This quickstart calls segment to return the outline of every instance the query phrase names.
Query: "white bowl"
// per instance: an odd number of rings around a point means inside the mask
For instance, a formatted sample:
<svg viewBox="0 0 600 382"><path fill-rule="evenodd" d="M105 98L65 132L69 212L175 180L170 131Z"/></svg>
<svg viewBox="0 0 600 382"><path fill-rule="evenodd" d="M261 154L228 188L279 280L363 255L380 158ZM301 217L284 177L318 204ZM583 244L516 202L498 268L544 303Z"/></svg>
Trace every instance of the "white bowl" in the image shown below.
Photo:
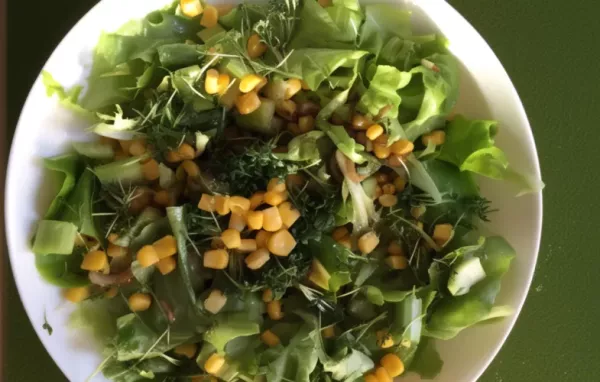
<svg viewBox="0 0 600 382"><path fill-rule="evenodd" d="M67 323L72 306L63 301L59 289L45 283L37 273L29 243L33 226L42 216L54 194L40 162L40 158L64 153L73 139L77 139L85 126L46 95L39 77L32 88L22 111L12 146L7 176L6 209L7 236L12 268L20 295L28 315L39 337L52 357L70 381L84 381L101 362L101 355L86 334L68 328ZM503 67L491 49L473 27L444 0L415 0L403 2L414 11L414 22L417 27L438 30L450 40L452 51L462 64L461 94L457 111L471 117L493 119L500 121L501 132L497 141L514 167L539 180L540 172L535 144L525 112L517 93ZM445 364L441 373L434 381L473 382L480 376L500 349L514 324L528 292L534 271L540 241L542 217L542 194L538 193L516 198L510 186L496 182L481 182L482 192L500 211L492 215L493 223L486 228L505 237L514 247L518 254L504 280L498 302L514 307L516 314L505 319L466 330L452 341L438 342L438 349ZM65 87L84 83L91 63L92 52L102 30L111 31L132 18L138 18L165 5L169 0L103 0L85 15L65 37L44 66ZM42 328L45 313L55 332L50 336ZM411 376L406 380L417 381L419 377ZM96 380L104 380L100 375Z"/></svg>

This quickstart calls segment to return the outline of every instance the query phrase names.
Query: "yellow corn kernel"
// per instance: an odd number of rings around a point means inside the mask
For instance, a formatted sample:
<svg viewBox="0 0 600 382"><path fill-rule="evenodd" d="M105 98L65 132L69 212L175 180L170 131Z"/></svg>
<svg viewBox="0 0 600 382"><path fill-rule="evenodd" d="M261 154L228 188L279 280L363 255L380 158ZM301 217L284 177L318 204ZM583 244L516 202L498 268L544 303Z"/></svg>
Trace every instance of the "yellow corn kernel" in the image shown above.
<svg viewBox="0 0 600 382"><path fill-rule="evenodd" d="M287 188L285 183L282 179L278 178L272 178L268 183L267 187L267 191L281 192L285 192Z"/></svg>
<svg viewBox="0 0 600 382"><path fill-rule="evenodd" d="M266 203L272 206L277 206L284 202L284 201L288 199L288 193L286 192L266 191L264 198L265 203Z"/></svg>
<svg viewBox="0 0 600 382"><path fill-rule="evenodd" d="M190 17L195 17L201 14L202 14L203 10L202 4L201 4L200 0L180 0L180 5L181 11L185 16Z"/></svg>
<svg viewBox="0 0 600 382"><path fill-rule="evenodd" d="M181 157L181 160L192 160L195 158L196 154L195 150L191 145L187 143L184 143L179 146L177 150L177 154Z"/></svg>
<svg viewBox="0 0 600 382"><path fill-rule="evenodd" d="M134 141L130 140L119 140L118 142L122 150L126 155L129 153L129 150L131 143Z"/></svg>
<svg viewBox="0 0 600 382"><path fill-rule="evenodd" d="M107 249L107 255L110 257L119 257L125 255L127 252L127 248L123 247L110 243L109 242Z"/></svg>
<svg viewBox="0 0 600 382"><path fill-rule="evenodd" d="M338 240L337 239L337 243L348 249L352 249L352 240L350 236L346 236L342 238Z"/></svg>
<svg viewBox="0 0 600 382"><path fill-rule="evenodd" d="M242 239L240 245L237 249L242 252L252 252L257 250L257 244L255 239Z"/></svg>
<svg viewBox="0 0 600 382"><path fill-rule="evenodd" d="M367 374L365 375L364 376L364 381L367 382L379 382L378 378L373 374Z"/></svg>
<svg viewBox="0 0 600 382"><path fill-rule="evenodd" d="M206 28L211 28L217 25L219 16L218 14L218 10L215 6L208 5L204 10L200 23L200 25L204 26Z"/></svg>
<svg viewBox="0 0 600 382"><path fill-rule="evenodd" d="M67 300L71 302L76 303L80 302L86 299L90 294L88 287L75 287L73 288L69 288L64 290L64 296Z"/></svg>
<svg viewBox="0 0 600 382"><path fill-rule="evenodd" d="M243 93L248 93L254 90L257 86L263 82L264 77L260 76L256 74L247 74L242 77L239 86L239 90Z"/></svg>
<svg viewBox="0 0 600 382"><path fill-rule="evenodd" d="M157 161L153 159L151 159L146 162L142 164L142 173L145 179L151 181L158 179L160 175L159 172L159 165Z"/></svg>
<svg viewBox="0 0 600 382"><path fill-rule="evenodd" d="M166 161L170 163L175 163L179 162L183 160L177 151L168 151L166 157Z"/></svg>
<svg viewBox="0 0 600 382"><path fill-rule="evenodd" d="M265 248L260 248L251 253L245 258L245 262L248 268L255 270L259 269L263 266L269 261L270 257L269 251Z"/></svg>
<svg viewBox="0 0 600 382"><path fill-rule="evenodd" d="M151 266L159 262L160 260L157 253L155 249L152 245L146 245L139 249L136 256L137 260L142 267L146 267Z"/></svg>
<svg viewBox="0 0 600 382"><path fill-rule="evenodd" d="M249 37L247 45L247 49L249 57L253 59L253 58L257 58L261 56L265 53L267 49L267 45L263 42L261 40L258 34L254 34Z"/></svg>
<svg viewBox="0 0 600 382"><path fill-rule="evenodd" d="M260 192L256 192L251 196L250 201L250 210L254 210L258 207L264 202L264 198L265 192L259 191Z"/></svg>
<svg viewBox="0 0 600 382"><path fill-rule="evenodd" d="M246 198L239 196L231 196L229 202L229 206L232 212L236 214L245 215L248 210L249 212L250 206L250 200Z"/></svg>
<svg viewBox="0 0 600 382"><path fill-rule="evenodd" d="M166 235L153 243L152 245L159 259L163 259L175 255L177 252L177 241L173 235Z"/></svg>
<svg viewBox="0 0 600 382"><path fill-rule="evenodd" d="M108 299L114 298L117 294L118 292L118 288L114 286L112 287L111 287L104 292L104 297Z"/></svg>
<svg viewBox="0 0 600 382"><path fill-rule="evenodd" d="M441 246L445 245L451 238L453 234L453 226L450 224L438 224L434 226L434 231L432 237L437 244Z"/></svg>
<svg viewBox="0 0 600 382"><path fill-rule="evenodd" d="M414 144L410 141L406 139L400 139L392 144L391 149L392 152L397 155L406 155L410 153L414 150Z"/></svg>
<svg viewBox="0 0 600 382"><path fill-rule="evenodd" d="M232 229L231 228L226 230L221 233L221 239L225 246L229 249L235 249L240 247L241 243L241 238L240 233L238 230Z"/></svg>
<svg viewBox="0 0 600 382"><path fill-rule="evenodd" d="M269 302L273 301L273 293L271 289L269 288L263 291L262 297L262 301L266 303Z"/></svg>
<svg viewBox="0 0 600 382"><path fill-rule="evenodd" d="M382 126L378 124L374 124L369 127L366 132L366 136L369 140L373 141L380 137L384 132L384 130Z"/></svg>
<svg viewBox="0 0 600 382"><path fill-rule="evenodd" d="M227 301L227 297L224 295L222 291L217 289L213 289L210 293L208 297L204 301L204 308L211 313L216 314L223 308Z"/></svg>
<svg viewBox="0 0 600 382"><path fill-rule="evenodd" d="M262 342L266 344L267 346L272 347L276 346L280 344L280 340L279 337L269 330L267 330L262 333L260 337Z"/></svg>
<svg viewBox="0 0 600 382"><path fill-rule="evenodd" d="M385 184L390 182L390 176L386 173L382 172L378 172L377 174L376 172L375 178L378 184L381 185Z"/></svg>
<svg viewBox="0 0 600 382"><path fill-rule="evenodd" d="M112 233L107 236L107 239L109 242L114 244L119 238L118 234L114 233Z"/></svg>
<svg viewBox="0 0 600 382"><path fill-rule="evenodd" d="M130 146L129 147L129 153L133 156L139 156L143 155L146 151L146 144L144 140L142 139L137 139L132 141Z"/></svg>
<svg viewBox="0 0 600 382"><path fill-rule="evenodd" d="M358 247L362 254L365 255L370 253L378 246L379 242L379 238L375 232L371 231L362 235L358 240Z"/></svg>
<svg viewBox="0 0 600 382"><path fill-rule="evenodd" d="M301 80L297 79L290 79L286 81L286 86L284 98L285 100L289 100L290 99L299 92L302 88L302 84Z"/></svg>
<svg viewBox="0 0 600 382"><path fill-rule="evenodd" d="M187 174L190 177L195 178L199 176L200 174L200 170L198 166L194 161L190 160L184 160L181 165L183 169Z"/></svg>
<svg viewBox="0 0 600 382"><path fill-rule="evenodd" d="M390 167L404 167L404 158L401 156L395 154L391 154L387 159L387 165Z"/></svg>
<svg viewBox="0 0 600 382"><path fill-rule="evenodd" d="M391 183L387 183L382 186L381 185L383 194L388 194L392 195L396 193L396 189L394 185Z"/></svg>
<svg viewBox="0 0 600 382"><path fill-rule="evenodd" d="M396 195L384 194L378 197L378 199L379 203L384 207L392 207L396 205L398 200Z"/></svg>
<svg viewBox="0 0 600 382"><path fill-rule="evenodd" d="M155 192L154 197L153 199L155 204L162 207L166 207L173 206L174 202L173 198L169 192L170 191L164 190L159 190Z"/></svg>
<svg viewBox="0 0 600 382"><path fill-rule="evenodd" d="M422 143L426 146L427 146L431 143L437 146L441 145L445 143L446 135L445 131L439 130L435 130L428 134L422 136Z"/></svg>
<svg viewBox="0 0 600 382"><path fill-rule="evenodd" d="M108 264L108 261L106 253L102 251L97 250L90 252L85 255L81 265L81 269L92 271L103 271Z"/></svg>
<svg viewBox="0 0 600 382"><path fill-rule="evenodd" d="M369 119L364 116L359 114L355 114L352 119L352 127L356 130L365 130L369 127L371 123Z"/></svg>
<svg viewBox="0 0 600 382"><path fill-rule="evenodd" d="M389 255L394 256L404 256L404 251L401 245L396 241L391 241L388 246L387 251Z"/></svg>
<svg viewBox="0 0 600 382"><path fill-rule="evenodd" d="M264 216L262 211L249 211L246 216L247 225L249 229L254 230L258 230L262 229Z"/></svg>
<svg viewBox="0 0 600 382"><path fill-rule="evenodd" d="M342 239L350 234L349 230L345 226L341 226L334 229L332 233L332 238L336 241L338 241Z"/></svg>
<svg viewBox="0 0 600 382"><path fill-rule="evenodd" d="M378 367L375 371L375 377L376 375L378 381L381 382L393 382L392 378L384 367Z"/></svg>
<svg viewBox="0 0 600 382"><path fill-rule="evenodd" d="M148 310L150 306L152 301L150 294L140 293L133 293L128 299L128 304L131 311L136 312Z"/></svg>
<svg viewBox="0 0 600 382"><path fill-rule="evenodd" d="M268 242L269 238L274 234L265 230L261 230L256 234L256 238L255 238L257 245L258 248L267 248L268 246Z"/></svg>
<svg viewBox="0 0 600 382"><path fill-rule="evenodd" d="M282 228L283 224L279 211L277 207L271 207L264 210L263 211L264 216L263 221L263 229L270 232L275 232Z"/></svg>
<svg viewBox="0 0 600 382"><path fill-rule="evenodd" d="M327 339L335 337L335 327L333 324L322 329L322 337Z"/></svg>
<svg viewBox="0 0 600 382"><path fill-rule="evenodd" d="M176 262L175 257L171 256L160 260L157 264L158 269L162 275L165 275L171 272L176 269Z"/></svg>
<svg viewBox="0 0 600 382"><path fill-rule="evenodd" d="M376 331L377 343L380 348L388 348L393 346L394 342L392 337L387 331L383 330Z"/></svg>
<svg viewBox="0 0 600 382"><path fill-rule="evenodd" d="M393 182L397 192L401 192L405 189L406 185L406 180L399 176L400 177L395 178Z"/></svg>
<svg viewBox="0 0 600 382"><path fill-rule="evenodd" d="M229 255L227 251L223 249L216 249L214 250L210 250L205 252L203 258L203 263L204 267L214 269L224 269L228 266L229 260Z"/></svg>
<svg viewBox="0 0 600 382"><path fill-rule="evenodd" d="M392 353L383 356L380 361L381 366L387 371L390 377L394 378L404 373L405 367L403 361L396 355Z"/></svg>
<svg viewBox="0 0 600 382"><path fill-rule="evenodd" d="M389 157L391 153L391 148L387 146L384 144L375 144L373 145L373 149L375 156L379 159L385 159Z"/></svg>
<svg viewBox="0 0 600 382"><path fill-rule="evenodd" d="M206 71L205 82L204 84L206 93L211 94L217 94L219 91L219 86L218 82L219 78L219 72L214 69L210 69Z"/></svg>
<svg viewBox="0 0 600 382"><path fill-rule="evenodd" d="M193 344L184 344L176 346L173 350L175 354L191 359L194 358L195 355L197 351L198 347L197 345L192 343Z"/></svg>
<svg viewBox="0 0 600 382"><path fill-rule="evenodd" d="M271 236L268 242L268 250L273 254L279 256L288 256L295 247L297 243L294 238L287 229L281 229Z"/></svg>
<svg viewBox="0 0 600 382"><path fill-rule="evenodd" d="M293 207L292 203L288 202L284 202L278 206L279 213L281 217L284 226L289 229L299 219L301 215L299 211Z"/></svg>
<svg viewBox="0 0 600 382"><path fill-rule="evenodd" d="M281 301L279 300L274 300L267 303L266 306L267 313L270 319L275 320L275 321L280 320L283 318L283 314L281 308Z"/></svg>
<svg viewBox="0 0 600 382"><path fill-rule="evenodd" d="M204 365L204 368L206 372L213 375L218 373L220 369L224 366L225 362L225 358L217 353L213 353L207 360Z"/></svg>
<svg viewBox="0 0 600 382"><path fill-rule="evenodd" d="M299 131L303 134L311 131L314 130L315 126L315 118L311 115L305 115L307 116L303 116L298 119L298 125Z"/></svg>
<svg viewBox="0 0 600 382"><path fill-rule="evenodd" d="M201 210L208 212L215 212L216 208L216 204L215 197L211 195L207 194L202 194L201 198L197 207Z"/></svg>
<svg viewBox="0 0 600 382"><path fill-rule="evenodd" d="M218 80L218 94L221 96L225 95L228 90L231 80L229 75L225 73L223 73L219 75Z"/></svg>
<svg viewBox="0 0 600 382"><path fill-rule="evenodd" d="M412 207L410 211L411 215L412 216L416 219L418 219L424 215L426 211L426 206L422 205L418 206Z"/></svg>
<svg viewBox="0 0 600 382"><path fill-rule="evenodd" d="M215 198L215 209L218 214L222 216L229 214L231 210L230 209L230 196L216 195Z"/></svg>
<svg viewBox="0 0 600 382"><path fill-rule="evenodd" d="M246 221L245 216L240 214L234 213L232 213L230 217L229 222L228 228L233 229L234 229L240 232L243 231L246 225Z"/></svg>
<svg viewBox="0 0 600 382"><path fill-rule="evenodd" d="M402 270L407 268L408 266L408 260L405 256L401 256L393 255L392 256L388 256L385 260L386 264L392 268L393 269L398 270Z"/></svg>

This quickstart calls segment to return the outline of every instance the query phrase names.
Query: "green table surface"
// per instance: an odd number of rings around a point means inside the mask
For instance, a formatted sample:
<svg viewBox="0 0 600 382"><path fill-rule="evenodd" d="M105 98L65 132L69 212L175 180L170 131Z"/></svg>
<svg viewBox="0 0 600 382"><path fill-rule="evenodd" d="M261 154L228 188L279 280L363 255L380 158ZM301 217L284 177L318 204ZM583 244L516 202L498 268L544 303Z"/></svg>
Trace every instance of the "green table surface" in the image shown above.
<svg viewBox="0 0 600 382"><path fill-rule="evenodd" d="M512 333L498 356L480 380L484 382L541 381L600 381L600 303L596 294L600 289L597 245L600 204L596 196L600 181L596 165L599 159L600 63L599 41L600 37L599 4L592 0L564 1L552 0L451 0L452 4L468 19L490 44L504 65L518 90L529 116L537 144L545 183L543 237L536 274L524 308ZM96 1L92 0L57 0L50 2L8 2L8 127L13 130L26 95L39 70L58 42L71 27ZM65 379L37 338L23 309L6 261L4 364L5 381L61 381Z"/></svg>

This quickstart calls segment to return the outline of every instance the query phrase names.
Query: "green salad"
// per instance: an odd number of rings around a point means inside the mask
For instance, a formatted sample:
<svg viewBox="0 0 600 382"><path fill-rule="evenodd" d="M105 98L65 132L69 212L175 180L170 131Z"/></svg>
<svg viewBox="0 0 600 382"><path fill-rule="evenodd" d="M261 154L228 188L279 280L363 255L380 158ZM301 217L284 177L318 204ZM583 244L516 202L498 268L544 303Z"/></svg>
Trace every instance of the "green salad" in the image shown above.
<svg viewBox="0 0 600 382"><path fill-rule="evenodd" d="M92 140L73 143L73 152L44 160L46 168L60 177L62 185L32 239L37 269L45 280L64 289L65 299L77 304L71 326L96 337L105 359L92 376L102 373L112 381L367 381L387 381L411 371L432 379L443 366L433 339L448 340L474 324L511 314L510 307L494 305L501 281L516 253L502 237L484 237L477 228L494 210L475 183L475 174L525 185L524 178L509 166L504 152L493 143L498 129L496 121L474 120L453 113L459 90L458 65L442 35L411 33L410 12L393 5L379 4L361 6L357 0L283 0L218 8L196 0L183 0L100 36L85 93L80 86L66 91L47 71L42 74L47 93L89 123Z"/></svg>

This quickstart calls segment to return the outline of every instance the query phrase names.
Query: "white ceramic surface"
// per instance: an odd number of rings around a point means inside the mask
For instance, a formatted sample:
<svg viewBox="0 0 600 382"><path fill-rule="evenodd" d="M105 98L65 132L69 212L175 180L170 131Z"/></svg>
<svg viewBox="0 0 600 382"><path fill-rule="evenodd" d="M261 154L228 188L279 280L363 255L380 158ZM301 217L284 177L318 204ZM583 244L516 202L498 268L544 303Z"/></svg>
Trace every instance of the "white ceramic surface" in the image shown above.
<svg viewBox="0 0 600 382"><path fill-rule="evenodd" d="M83 125L68 112L60 108L55 100L47 98L39 77L32 88L21 114L11 151L7 177L6 208L7 237L12 268L23 303L35 330L48 351L69 380L77 382L85 380L101 361L101 356L84 333L69 330L66 325L72 306L62 300L59 289L46 284L38 275L34 263L34 257L28 245L34 225L44 212L54 194L38 158L60 154L69 147L69 142L82 136ZM465 19L443 0L406 0L403 4L414 9L414 21L418 28L431 27L443 33L451 42L451 49L462 63L461 95L457 110L467 116L498 120L500 124L499 144L515 167L535 178L541 177L534 140L526 115L517 93L503 67L485 41ZM452 341L440 342L438 348L445 363L443 370L435 381L473 382L480 376L496 354L508 335L525 300L534 271L540 240L542 216L542 195L536 194L516 198L510 186L496 182L481 182L483 192L501 211L492 215L493 222L488 228L493 232L503 235L517 250L518 255L503 282L503 287L498 303L514 306L516 313L511 317L465 331ZM56 49L44 67L61 83L68 87L77 84L83 84L90 65L93 48L102 30L111 31L132 18L137 18L166 4L169 0L103 0L78 22ZM44 312L55 330L51 337L43 330ZM409 376L406 381L418 381L419 377ZM102 381L101 375L94 380Z"/></svg>

